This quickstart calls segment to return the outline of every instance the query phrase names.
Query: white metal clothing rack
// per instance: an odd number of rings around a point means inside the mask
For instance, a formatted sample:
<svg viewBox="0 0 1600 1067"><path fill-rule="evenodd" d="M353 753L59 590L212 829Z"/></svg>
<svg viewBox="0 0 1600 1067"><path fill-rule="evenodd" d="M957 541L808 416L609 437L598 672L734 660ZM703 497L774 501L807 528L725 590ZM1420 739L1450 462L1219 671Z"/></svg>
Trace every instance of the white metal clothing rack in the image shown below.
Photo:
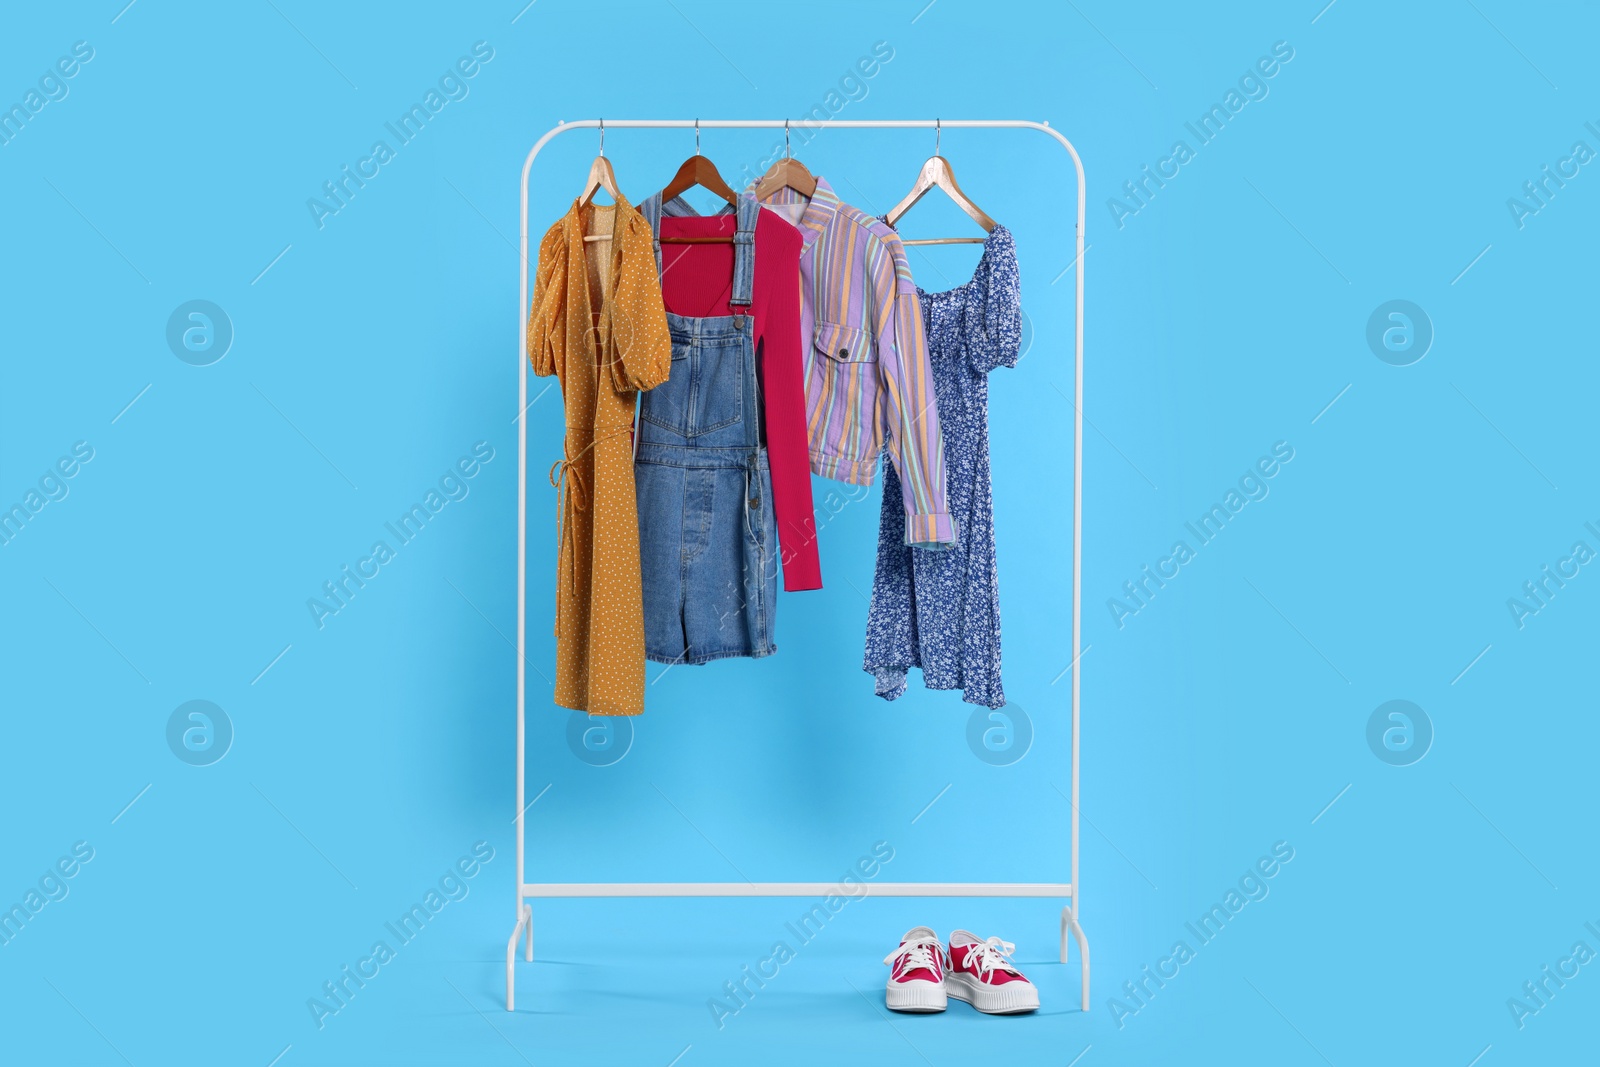
<svg viewBox="0 0 1600 1067"><path fill-rule="evenodd" d="M867 888L870 895L896 897L1025 897L1069 900L1060 913L1060 961L1067 963L1069 931L1080 948L1082 1009L1089 1011L1090 967L1088 944L1082 928L1079 868L1079 773L1081 526L1082 500L1084 264L1086 208L1085 172L1080 156L1069 140L1046 123L1018 120L831 120L801 123L808 129L857 129L970 128L1036 130L1054 139L1068 152L1076 172L1074 375L1075 379L1072 516L1070 881L1066 883L873 883ZM516 921L506 953L506 1009L514 1011L515 951L519 937L526 938L526 960L533 960L531 898L662 897L766 897L825 896L837 888L829 882L585 883L532 883L525 881L525 731L527 459L526 418L518 416L517 661L516 670ZM584 120L561 123L547 132L533 145L522 168L520 228L520 309L518 323L519 412L526 413L529 360L524 336L529 313L529 174L539 152L557 135L579 129L675 128L789 129L788 120L694 120Z"/></svg>

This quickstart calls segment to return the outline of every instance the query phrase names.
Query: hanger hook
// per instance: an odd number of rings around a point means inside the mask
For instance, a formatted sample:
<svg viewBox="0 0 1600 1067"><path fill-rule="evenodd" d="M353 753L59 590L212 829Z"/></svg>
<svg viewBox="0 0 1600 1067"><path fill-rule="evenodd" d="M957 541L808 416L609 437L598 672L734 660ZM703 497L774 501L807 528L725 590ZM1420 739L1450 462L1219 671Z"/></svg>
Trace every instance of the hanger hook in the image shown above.
<svg viewBox="0 0 1600 1067"><path fill-rule="evenodd" d="M785 137L785 152L786 158L792 158L792 152L790 142L790 122L786 118L784 123Z"/></svg>
<svg viewBox="0 0 1600 1067"><path fill-rule="evenodd" d="M700 121L697 117L695 120L695 126L696 146L695 153L697 156L701 154L700 133Z"/></svg>
<svg viewBox="0 0 1600 1067"><path fill-rule="evenodd" d="M941 120L936 117L936 137L935 156L939 156L940 147L940 143L942 132Z"/></svg>
<svg viewBox="0 0 1600 1067"><path fill-rule="evenodd" d="M605 131L603 117L599 121L599 150L598 154L602 157L604 156L604 141Z"/></svg>

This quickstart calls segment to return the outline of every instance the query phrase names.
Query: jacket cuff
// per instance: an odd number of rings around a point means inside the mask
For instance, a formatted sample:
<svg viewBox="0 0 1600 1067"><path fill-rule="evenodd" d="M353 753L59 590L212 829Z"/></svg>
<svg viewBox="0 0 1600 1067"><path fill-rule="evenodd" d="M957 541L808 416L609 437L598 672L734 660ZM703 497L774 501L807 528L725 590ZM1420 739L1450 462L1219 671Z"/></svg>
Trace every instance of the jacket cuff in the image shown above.
<svg viewBox="0 0 1600 1067"><path fill-rule="evenodd" d="M953 547L957 540L955 526L949 513L908 514L906 518L905 544L912 546L938 550Z"/></svg>
<svg viewBox="0 0 1600 1067"><path fill-rule="evenodd" d="M862 460L851 459L844 456L832 455L813 449L809 452L811 471L818 476L855 485L869 486L873 484L878 462L877 456Z"/></svg>

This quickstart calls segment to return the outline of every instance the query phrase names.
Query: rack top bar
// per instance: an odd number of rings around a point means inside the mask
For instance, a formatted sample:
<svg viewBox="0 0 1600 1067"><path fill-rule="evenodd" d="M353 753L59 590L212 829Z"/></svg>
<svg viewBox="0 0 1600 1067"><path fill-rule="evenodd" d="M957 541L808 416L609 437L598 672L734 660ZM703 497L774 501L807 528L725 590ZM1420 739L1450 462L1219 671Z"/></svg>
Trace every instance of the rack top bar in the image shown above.
<svg viewBox="0 0 1600 1067"><path fill-rule="evenodd" d="M1050 123L1027 120L960 120L956 119L902 120L814 120L802 117L788 120L767 120L673 119L667 120L637 119L590 119L559 122L557 129L576 128L597 128L602 122L609 128L776 128L803 125L813 128L829 127L844 128L1031 128L1048 129Z"/></svg>
<svg viewBox="0 0 1600 1067"><path fill-rule="evenodd" d="M608 883L535 883L521 885L523 898L586 897L775 897L820 896L849 894L858 887L866 896L907 897L1026 897L1069 898L1074 896L1071 883L931 883L862 881L858 886L844 886L836 881L828 882Z"/></svg>
<svg viewBox="0 0 1600 1067"><path fill-rule="evenodd" d="M561 122L547 131L535 144L526 158L522 173L523 198L525 208L529 173L534 159L545 144L562 133L577 129L598 129L603 123L606 128L627 129L781 129L798 127L809 130L837 128L846 129L931 129L947 127L954 129L994 128L999 129L1033 129L1043 132L1060 143L1071 156L1077 177L1077 193L1080 241L1086 206L1085 174L1081 158L1072 143L1049 123L1026 120L923 119L909 120L813 120L802 117L798 119L762 119L740 120L714 119L585 119Z"/></svg>

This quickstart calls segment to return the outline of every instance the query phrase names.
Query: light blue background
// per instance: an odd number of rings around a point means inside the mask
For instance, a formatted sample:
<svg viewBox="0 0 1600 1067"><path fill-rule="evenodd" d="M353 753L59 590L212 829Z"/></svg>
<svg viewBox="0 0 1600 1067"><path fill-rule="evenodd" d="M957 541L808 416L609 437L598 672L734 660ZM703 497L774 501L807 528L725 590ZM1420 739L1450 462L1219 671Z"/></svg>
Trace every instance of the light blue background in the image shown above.
<svg viewBox="0 0 1600 1067"><path fill-rule="evenodd" d="M1506 1003L1600 924L1600 867L1593 856L1594 614L1600 580L1584 569L1519 630L1506 602L1600 523L1593 441L1596 177L1588 165L1519 229L1506 200L1595 133L1594 15L1578 4L1304 2L1194 5L931 3L783 5L502 3L391 5L101 3L8 11L0 46L0 102L12 103L80 39L95 55L0 153L4 386L0 393L0 503L10 506L79 440L95 455L0 553L4 680L0 904L16 901L79 840L95 855L0 953L4 1061L96 1064L624 1064L1077 1062L1544 1063L1593 1054L1600 967L1588 965L1520 1028ZM503 1013L503 949L514 919L513 752L517 173L532 141L562 118L801 116L881 40L894 53L838 118L1046 118L1076 141L1090 173L1084 555L1082 914L1094 954L1093 1010L1078 1012L1078 965L1055 963L1057 902L868 900L850 904L720 1031L706 1002L768 952L810 900L537 902L537 962L518 964L519 1011ZM529 794L530 880L777 880L834 878L884 840L890 880L1066 880L1067 864L1072 187L1064 153L1039 134L951 131L942 144L969 194L1016 233L1034 342L1018 369L993 376L993 458L1008 692L1034 725L1033 748L1012 767L990 767L967 749L968 704L918 688L885 705L859 668L879 495L849 503L822 528L825 591L781 598L776 659L650 672L649 705L627 757L601 769L576 759L549 695L558 391L529 410ZM879 958L917 923L1012 939L1045 1004L1032 1018L886 1016ZM926 133L825 131L796 152L858 206L882 211L904 193L933 144ZM320 631L305 604L481 440L495 459ZM1120 630L1105 605L1280 440L1295 459ZM479 40L495 51L455 100L319 230L306 205ZM480 840L495 858L321 1030L307 1005ZM1121 229L1105 202L1169 147L1280 40L1294 58ZM1295 859L1135 1015L1110 1003L1226 893L1278 841ZM693 145L689 133L616 131L606 145L630 197L659 188ZM579 190L596 140L586 131L559 137L537 163L531 212L537 234ZM237 333L225 359L195 368L166 347L168 315L193 298L223 306ZM194 698L225 708L236 734L220 763L189 767L166 746L168 716ZM1368 315L1392 298L1417 302L1436 330L1425 359L1396 368L1366 346ZM1368 716L1392 698L1424 708L1436 735L1420 763L1388 766L1367 745ZM769 133L708 131L702 143L730 179L771 153ZM969 276L974 249L918 251L918 281L941 290ZM904 224L910 237L972 232L933 197Z"/></svg>

